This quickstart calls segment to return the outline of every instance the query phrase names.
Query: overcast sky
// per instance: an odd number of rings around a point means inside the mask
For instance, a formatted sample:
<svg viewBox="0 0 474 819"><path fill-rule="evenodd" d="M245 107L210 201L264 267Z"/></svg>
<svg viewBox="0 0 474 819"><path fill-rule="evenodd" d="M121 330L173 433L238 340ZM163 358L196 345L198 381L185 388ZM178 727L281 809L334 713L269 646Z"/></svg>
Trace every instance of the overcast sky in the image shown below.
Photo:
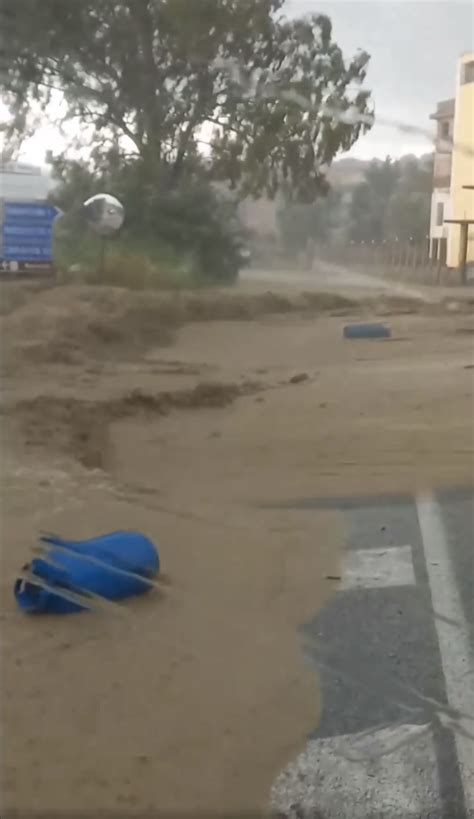
<svg viewBox="0 0 474 819"><path fill-rule="evenodd" d="M286 9L288 14L297 15L319 11L328 15L333 21L333 37L349 58L359 47L369 52L371 61L366 85L372 90L377 113L380 118L395 119L429 130L433 128L428 116L434 111L437 101L454 96L455 86L456 62L461 53L474 50L473 34L474 22L473 3L462 0L397 0L374 0L370 2L357 0L287 0ZM430 141L420 135L415 135L376 125L369 134L359 140L350 153L363 158L403 155L410 152L421 154L431 149ZM56 131L46 126L24 145L21 160L43 165L45 152L49 147L58 152L63 147ZM188 0L198 4L199 0Z"/></svg>

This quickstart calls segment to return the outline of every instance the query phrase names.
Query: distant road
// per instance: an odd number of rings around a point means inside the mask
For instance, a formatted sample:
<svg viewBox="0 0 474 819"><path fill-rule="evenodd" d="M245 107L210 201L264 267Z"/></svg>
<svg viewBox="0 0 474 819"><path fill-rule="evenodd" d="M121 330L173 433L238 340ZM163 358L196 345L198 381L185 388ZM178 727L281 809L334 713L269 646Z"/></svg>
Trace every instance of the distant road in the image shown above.
<svg viewBox="0 0 474 819"><path fill-rule="evenodd" d="M240 286L246 288L268 288L308 290L342 290L363 295L388 294L422 299L426 301L437 301L447 296L457 297L474 297L474 291L470 288L450 288L431 286L419 286L402 283L354 271L346 267L317 261L313 271L247 268L241 271L239 278Z"/></svg>

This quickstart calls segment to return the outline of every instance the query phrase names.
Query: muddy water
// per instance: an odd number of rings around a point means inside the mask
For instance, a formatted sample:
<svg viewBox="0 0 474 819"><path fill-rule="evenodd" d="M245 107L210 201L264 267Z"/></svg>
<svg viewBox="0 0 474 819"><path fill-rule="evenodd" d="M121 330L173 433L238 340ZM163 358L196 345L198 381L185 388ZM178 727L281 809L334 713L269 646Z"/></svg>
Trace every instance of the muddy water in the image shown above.
<svg viewBox="0 0 474 819"><path fill-rule="evenodd" d="M257 377L265 389L221 407L171 408L165 417L141 413L104 423L102 471L86 470L64 446L65 418L52 410L57 394L79 392L68 371L41 371L41 384L33 389L29 378L14 377L16 394L48 396L36 405L34 446L20 436L11 460L3 470L2 567L4 662L3 686L4 788L6 806L64 816L72 806L92 815L107 809L117 813L254 811L265 804L274 775L302 748L307 732L316 724L319 706L315 674L303 664L296 629L328 600L335 586L325 575L337 576L345 534L340 521L328 513L283 511L267 505L294 497L408 489L431 483L462 483L472 479L472 412L471 339L455 333L454 323L416 317L391 321L398 343L346 345L341 339L341 320L304 320L294 316L276 321L188 326L182 331L168 358L212 372L212 379L234 383ZM127 604L127 619L82 614L71 618L29 620L16 614L9 589L16 570L28 557L35 532L51 529L79 538L118 528L138 528L157 541L170 583L162 593ZM80 395L93 403L121 396L130 388L130 372L118 363L108 381L91 373ZM152 391L163 389L161 373L134 374ZM291 386L290 377L304 369L309 379ZM192 385L180 371L176 387Z"/></svg>
<svg viewBox="0 0 474 819"><path fill-rule="evenodd" d="M169 581L163 593L129 603L125 619L87 613L67 618L26 619L16 615L11 598L5 599L3 723L6 746L5 794L15 808L65 815L72 804L93 815L100 810L148 812L185 811L217 816L224 812L264 810L273 778L303 745L308 731L317 723L319 705L316 675L303 661L296 629L329 599L335 585L325 576L338 574L343 533L337 521L327 513L297 515L262 509L229 498L223 485L218 492L211 475L190 453L189 468L200 491L195 494L172 480L167 482L159 456L152 462L139 432L145 424L130 420L126 437L135 454L127 463L127 475L90 473L64 462L52 467L40 460L33 469L31 459L6 474L4 526L9 535L3 578L10 578L28 555L32 530L53 529L78 537L121 527L141 528L160 545L163 569ZM146 425L151 438L161 435L159 420ZM119 423L111 438L124 434Z"/></svg>

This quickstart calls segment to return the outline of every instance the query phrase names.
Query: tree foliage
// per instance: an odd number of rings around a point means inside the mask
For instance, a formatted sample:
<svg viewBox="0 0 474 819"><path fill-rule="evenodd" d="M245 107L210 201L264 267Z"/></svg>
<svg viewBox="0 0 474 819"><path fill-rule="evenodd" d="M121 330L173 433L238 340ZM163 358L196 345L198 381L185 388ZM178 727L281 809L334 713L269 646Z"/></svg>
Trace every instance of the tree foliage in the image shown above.
<svg viewBox="0 0 474 819"><path fill-rule="evenodd" d="M92 171L86 162L68 160L63 156L53 159L53 177L56 183L50 199L66 214L58 223L59 241L66 255L70 257L72 249L87 240L87 227L84 219L83 202L93 194L111 190L126 206L126 221L120 237L121 246L134 249L135 253L153 259L160 255L170 259L195 277L230 283L235 280L242 262L242 251L245 245L246 235L237 219L237 201L198 176L183 179L170 190L156 186L146 200L142 195L147 183L144 164L138 159L110 163Z"/></svg>
<svg viewBox="0 0 474 819"><path fill-rule="evenodd" d="M341 205L341 195L339 191L331 189L326 196L319 198L313 203L308 205L299 203L284 202L277 212L277 218L280 237L283 249L291 255L295 255L305 250L309 243L327 243L333 231L337 228Z"/></svg>
<svg viewBox="0 0 474 819"><path fill-rule="evenodd" d="M372 241L379 242L386 236L389 226L389 215L390 202L396 187L399 175L399 169L397 164L387 157L385 161L380 163L374 160L368 167L365 173L365 179L354 189L350 211L350 238L359 241Z"/></svg>
<svg viewBox="0 0 474 819"><path fill-rule="evenodd" d="M365 179L354 190L351 205L349 235L352 240L368 242L379 242L392 239L423 241L429 231L429 224L433 169L432 160L418 160L413 157L394 162L388 157L384 162L372 161L365 174Z"/></svg>
<svg viewBox="0 0 474 819"><path fill-rule="evenodd" d="M347 63L333 38L330 20L320 14L292 20L283 17L283 0L45 0L2 0L3 48L1 55L2 97L12 112L4 133L11 142L15 134L26 135L34 126L38 109L65 122L65 132L74 132L78 159L56 156L53 164L60 183L54 194L58 204L70 213L69 220L79 230L81 201L101 189L119 196L126 209L125 233L134 241L162 241L191 257L198 272L232 279L238 266L242 236L236 218L235 202L219 193L218 184L240 197L265 195L273 198L283 188L287 201L312 202L327 189L325 174L336 153L350 148L360 134L370 127L370 96L362 87L369 56L362 51Z"/></svg>
<svg viewBox="0 0 474 819"><path fill-rule="evenodd" d="M58 0L3 0L2 12L5 37L2 59L3 94L15 115L14 124L26 131L32 100L47 108L48 103L62 101L64 118L77 121L79 130L91 141L91 148L114 149L122 156L139 156L148 180L172 187L200 164L210 178L224 180L245 193L273 195L284 181L294 197L311 202L324 185L324 168L341 149L349 149L362 131L368 129L369 93L361 88L369 56L361 52L346 65L340 48L333 42L330 19L319 14L303 19L286 19L281 15L282 0L83 0L77 3ZM201 142L206 142L203 163Z"/></svg>
<svg viewBox="0 0 474 819"><path fill-rule="evenodd" d="M433 166L432 156L419 158L408 156L395 161L387 157L384 161L374 160L366 167L363 179L351 189L347 187L330 189L328 194L308 206L286 201L278 212L280 238L285 251L296 253L304 249L309 242L338 245L350 242L378 243L395 240L423 242L429 230Z"/></svg>

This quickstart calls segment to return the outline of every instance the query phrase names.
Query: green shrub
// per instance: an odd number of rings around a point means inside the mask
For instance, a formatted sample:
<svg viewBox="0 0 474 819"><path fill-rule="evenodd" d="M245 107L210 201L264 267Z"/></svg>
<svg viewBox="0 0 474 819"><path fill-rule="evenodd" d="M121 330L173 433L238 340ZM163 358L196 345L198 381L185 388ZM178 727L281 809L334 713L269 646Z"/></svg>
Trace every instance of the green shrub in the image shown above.
<svg viewBox="0 0 474 819"><path fill-rule="evenodd" d="M119 165L110 178L99 179L85 166L66 162L61 172L62 183L55 189L52 199L65 212L55 228L55 261L63 277L71 267L78 265L83 275L91 277L103 266L105 275L112 281L123 280L130 286L180 286L203 283L233 283L237 277L242 261L241 252L244 242L244 235L237 217L237 202L211 184L201 169L198 173L190 171L177 181L166 166L161 166L157 183L150 180L140 159ZM110 238L107 243L105 264L101 264L101 239L87 227L82 206L85 198L101 189L111 192L124 204L125 222L119 236Z"/></svg>

